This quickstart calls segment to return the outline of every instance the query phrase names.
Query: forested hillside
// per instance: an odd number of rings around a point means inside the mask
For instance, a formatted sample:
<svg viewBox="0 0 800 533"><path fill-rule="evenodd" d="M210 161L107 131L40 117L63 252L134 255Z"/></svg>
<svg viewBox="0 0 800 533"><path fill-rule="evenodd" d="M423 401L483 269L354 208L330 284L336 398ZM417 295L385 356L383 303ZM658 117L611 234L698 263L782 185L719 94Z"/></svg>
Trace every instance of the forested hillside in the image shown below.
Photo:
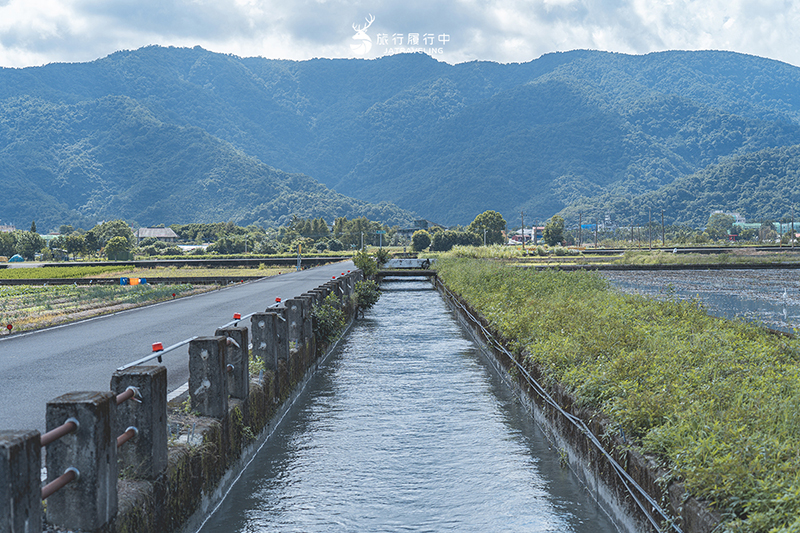
<svg viewBox="0 0 800 533"><path fill-rule="evenodd" d="M337 194L306 175L278 171L197 127L163 123L145 107L126 96L105 96L95 100L54 104L32 97L13 98L0 103L0 142L3 146L0 159L0 220L20 220L20 226L34 219L45 232L67 223L90 229L99 220L123 219L140 224L228 221L269 226L284 224L294 217L309 218L317 216L330 220L342 216L353 218L362 216L392 224L408 224L414 215L388 203L372 204Z"/></svg>
<svg viewBox="0 0 800 533"><path fill-rule="evenodd" d="M656 208L656 198L670 198L663 205L670 222L705 220L710 209L738 210L750 218L785 216L785 190L773 177L757 174L760 192L754 195L748 185L723 191L723 182L703 178L717 169L763 158L777 149L800 145L800 69L780 62L728 52L668 52L637 56L588 51L549 54L525 64L467 63L451 66L420 54L391 56L375 60L334 60L286 61L236 57L195 49L149 47L116 53L95 62L0 70L0 181L16 195L0 201L0 219L27 219L46 203L53 219L66 215L96 219L119 213L143 223L226 220L272 224L291 216L364 216L389 222L420 216L446 224L467 223L479 213L492 208L514 221L523 209L528 220L543 220L560 211L569 218L604 213L619 221ZM684 187L677 198L670 188L689 176L704 188ZM332 193L313 180L350 197L369 202L391 202L399 206L365 204Z"/></svg>

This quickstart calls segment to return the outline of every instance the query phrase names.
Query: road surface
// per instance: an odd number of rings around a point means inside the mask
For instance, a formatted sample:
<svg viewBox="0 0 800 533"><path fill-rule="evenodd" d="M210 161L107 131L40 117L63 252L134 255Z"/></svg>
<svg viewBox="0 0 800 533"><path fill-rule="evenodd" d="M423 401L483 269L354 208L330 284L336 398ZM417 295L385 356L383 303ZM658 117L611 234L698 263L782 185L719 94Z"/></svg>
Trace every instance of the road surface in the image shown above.
<svg viewBox="0 0 800 533"><path fill-rule="evenodd" d="M191 337L213 335L216 329L231 321L234 313L245 315L273 306L277 297L283 300L298 296L356 267L348 261L227 287L219 290L52 328L0 338L0 430L36 429L44 433L46 402L71 391L109 391L111 376L116 369L151 353L153 343L160 342L167 347ZM171 392L188 381L188 345L164 355L164 364L167 368L168 388ZM248 319L240 325L250 325Z"/></svg>

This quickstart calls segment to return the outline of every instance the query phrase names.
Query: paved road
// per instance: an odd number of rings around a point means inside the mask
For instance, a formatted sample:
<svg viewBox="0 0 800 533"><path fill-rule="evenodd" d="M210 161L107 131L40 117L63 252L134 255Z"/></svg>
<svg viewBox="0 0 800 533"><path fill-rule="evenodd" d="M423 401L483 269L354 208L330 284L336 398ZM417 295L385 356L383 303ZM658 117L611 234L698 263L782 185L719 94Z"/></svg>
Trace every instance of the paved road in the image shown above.
<svg viewBox="0 0 800 533"><path fill-rule="evenodd" d="M161 341L166 348L192 336L212 336L217 328L231 321L234 313L246 314L264 310L275 303L277 296L284 300L302 294L355 267L348 261L228 287L220 290L40 331L0 338L0 429L37 429L44 432L46 402L62 394L73 391L108 390L114 369L151 354L152 343ZM164 355L164 364L167 368L169 391L173 390L188 381L188 345Z"/></svg>

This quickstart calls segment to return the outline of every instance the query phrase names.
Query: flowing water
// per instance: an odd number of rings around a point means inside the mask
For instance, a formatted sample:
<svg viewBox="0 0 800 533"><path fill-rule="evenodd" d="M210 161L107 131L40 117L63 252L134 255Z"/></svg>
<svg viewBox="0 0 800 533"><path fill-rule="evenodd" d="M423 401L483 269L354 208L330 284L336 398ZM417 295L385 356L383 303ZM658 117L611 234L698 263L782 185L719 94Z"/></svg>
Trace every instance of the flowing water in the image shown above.
<svg viewBox="0 0 800 533"><path fill-rule="evenodd" d="M698 299L710 314L730 318L739 318L760 323L772 329L787 331L800 328L800 270L765 269L761 270L718 270L656 271L607 271L601 273L615 287L624 292L633 292L656 298Z"/></svg>
<svg viewBox="0 0 800 533"><path fill-rule="evenodd" d="M374 309L358 322L340 347L320 368L299 401L200 532L209 533L277 531L286 532L427 532L450 531L580 532L603 533L617 530L568 469L561 466L558 453L463 333L429 282L384 282L384 294Z"/></svg>

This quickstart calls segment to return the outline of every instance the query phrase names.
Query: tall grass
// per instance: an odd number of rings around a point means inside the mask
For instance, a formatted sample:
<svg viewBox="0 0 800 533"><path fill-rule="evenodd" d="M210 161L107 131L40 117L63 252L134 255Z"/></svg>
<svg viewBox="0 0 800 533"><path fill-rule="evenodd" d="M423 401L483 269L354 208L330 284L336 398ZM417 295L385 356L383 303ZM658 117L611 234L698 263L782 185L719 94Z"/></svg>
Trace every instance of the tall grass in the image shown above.
<svg viewBox="0 0 800 533"><path fill-rule="evenodd" d="M682 480L693 495L707 500L722 513L726 531L800 531L800 382L800 342L771 335L756 325L710 317L697 302L659 301L613 292L602 278L589 272L536 272L503 266L495 262L443 258L436 263L441 277L449 287L464 298L550 378L567 386L583 404L599 409L618 423L643 451L661 456L674 477Z"/></svg>

